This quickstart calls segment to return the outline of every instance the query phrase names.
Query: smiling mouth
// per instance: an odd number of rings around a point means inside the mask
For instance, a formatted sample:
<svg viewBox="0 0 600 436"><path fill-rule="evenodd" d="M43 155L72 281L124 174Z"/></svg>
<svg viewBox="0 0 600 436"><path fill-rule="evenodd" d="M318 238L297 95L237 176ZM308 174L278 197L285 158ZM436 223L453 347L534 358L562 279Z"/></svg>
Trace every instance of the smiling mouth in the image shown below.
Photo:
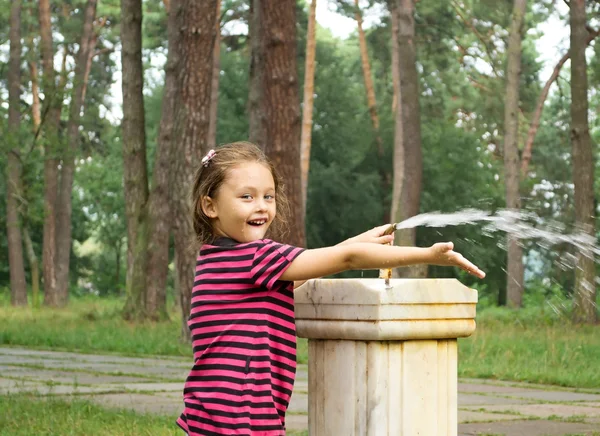
<svg viewBox="0 0 600 436"><path fill-rule="evenodd" d="M266 224L267 220L265 219L259 219L261 220L256 220L248 221L248 225L249 224L253 226L261 226L265 224Z"/></svg>

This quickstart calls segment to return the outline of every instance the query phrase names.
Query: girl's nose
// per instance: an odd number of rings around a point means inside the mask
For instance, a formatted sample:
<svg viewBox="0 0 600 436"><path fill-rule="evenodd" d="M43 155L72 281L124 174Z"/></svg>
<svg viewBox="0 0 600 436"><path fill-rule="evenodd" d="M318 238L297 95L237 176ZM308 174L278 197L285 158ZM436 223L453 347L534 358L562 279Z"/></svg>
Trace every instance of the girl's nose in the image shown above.
<svg viewBox="0 0 600 436"><path fill-rule="evenodd" d="M257 200L257 208L259 211L263 211L267 209L267 204L266 200L265 200L261 198Z"/></svg>

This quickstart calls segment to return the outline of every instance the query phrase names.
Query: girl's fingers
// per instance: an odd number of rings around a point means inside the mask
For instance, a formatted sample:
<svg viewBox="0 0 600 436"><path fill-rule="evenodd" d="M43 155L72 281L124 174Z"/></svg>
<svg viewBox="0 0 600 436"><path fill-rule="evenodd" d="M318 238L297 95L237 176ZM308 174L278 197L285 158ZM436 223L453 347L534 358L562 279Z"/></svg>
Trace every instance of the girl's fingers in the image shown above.
<svg viewBox="0 0 600 436"><path fill-rule="evenodd" d="M459 259L458 259L461 265L462 269L463 269L469 273L480 278L484 278L486 274L475 265L459 254Z"/></svg>

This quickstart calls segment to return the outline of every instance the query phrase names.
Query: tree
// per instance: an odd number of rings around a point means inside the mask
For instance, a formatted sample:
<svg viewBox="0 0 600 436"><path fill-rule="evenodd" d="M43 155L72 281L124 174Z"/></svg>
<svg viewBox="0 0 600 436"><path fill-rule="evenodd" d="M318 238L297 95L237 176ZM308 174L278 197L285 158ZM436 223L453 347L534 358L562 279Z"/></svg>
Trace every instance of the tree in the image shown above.
<svg viewBox="0 0 600 436"><path fill-rule="evenodd" d="M59 137L58 133L62 101L61 87L57 86L54 67L54 54L49 0L39 0L39 10L40 40L43 73L42 78L42 89L45 97L42 110L44 130L43 142L44 146L44 215L43 254L42 258L43 268L44 296L44 304L51 306L57 306L61 303L57 292L56 273L56 215L59 169Z"/></svg>
<svg viewBox="0 0 600 436"><path fill-rule="evenodd" d="M177 35L179 31L177 25L177 13L169 3L167 28L168 36L168 49L167 62L165 68L165 81L162 102L160 123L157 141L157 148L153 172L152 189L150 194L148 210L150 239L148 246L146 305L147 315L152 319L166 318L166 284L168 272L170 223L172 217L169 202L170 189L169 184L169 175L170 161L173 157L173 127L176 104L179 56Z"/></svg>
<svg viewBox="0 0 600 436"><path fill-rule="evenodd" d="M211 86L211 105L210 120L208 136L208 149L216 148L217 117L218 111L219 90L220 66L221 27L221 19L220 15L221 11L221 0L218 0L217 4L216 23L216 35L213 52L213 68Z"/></svg>
<svg viewBox="0 0 600 436"><path fill-rule="evenodd" d="M554 68L550 77L546 82L538 99L537 105L533 117L531 121L522 155L521 164L521 177L527 177L528 170L532 155L532 151L535 138L539 125L545 101L548 96L551 85L556 81L563 66L570 57L570 50L564 55L563 55ZM600 29L591 31L586 39L586 44L590 44L600 33Z"/></svg>
<svg viewBox="0 0 600 436"><path fill-rule="evenodd" d="M215 24L216 20L217 0L198 2L194 0L171 0L170 5L170 13L176 14L177 24L176 32L169 33L169 47L176 45L179 58L177 73L177 93L174 123L173 152L170 183L171 189L170 202L172 214L172 227L174 236L176 265L183 322L182 327L182 335L189 339L189 331L186 321L190 313L191 297L196 260L195 251L191 246L195 238L191 217L192 212L188 196L194 181L195 168L201 160L202 154L207 151L211 95L211 83L213 68L213 53L216 34Z"/></svg>
<svg viewBox="0 0 600 436"><path fill-rule="evenodd" d="M518 135L519 99L519 87L521 64L521 51L524 17L526 9L526 0L514 0L512 19L509 34L509 39L507 53L508 58L507 62L505 104L504 115L504 162L506 201L507 208L519 210L521 206L519 184L520 180L519 167ZM509 306L516 307L521 307L522 301L524 273L523 256L523 250L516 238L509 234L507 244L507 252L508 256L507 265L507 301Z"/></svg>
<svg viewBox="0 0 600 436"><path fill-rule="evenodd" d="M307 34L305 68L304 76L302 125L301 132L301 169L302 191L302 202L304 213L306 213L306 205L309 169L310 163L310 153L312 132L313 116L315 63L316 43L316 6L317 0L312 0L310 6Z"/></svg>
<svg viewBox="0 0 600 436"><path fill-rule="evenodd" d="M587 64L585 54L587 43L585 0L570 0L570 19L571 83L571 131L576 228L589 235L591 241L595 239L594 156L588 121L588 91ZM573 313L574 321L592 324L597 321L596 300L595 264L592 252L580 251L577 255L575 274L576 279L574 293L574 309Z"/></svg>
<svg viewBox="0 0 600 436"><path fill-rule="evenodd" d="M300 159L300 128L301 121L298 88L296 49L296 2L292 0L282 0L275 2L260 0L252 0L251 39L250 141L260 145L279 171L285 182L292 212L289 225L290 233L284 240L294 245L301 246L305 244L304 213L302 202Z"/></svg>
<svg viewBox="0 0 600 436"><path fill-rule="evenodd" d="M127 299L124 310L124 316L129 319L143 319L145 315L145 297L148 239L148 231L147 206L149 193L148 189L144 105L143 97L142 36L142 0L122 0L121 5L122 78L123 110L122 131L124 167L124 186L127 222L127 270L126 287Z"/></svg>
<svg viewBox="0 0 600 436"><path fill-rule="evenodd" d="M394 156L392 194L391 215L392 221L401 221L399 213L399 203L404 185L404 175L405 167L403 136L403 125L400 84L398 32L399 30L398 3L394 0L390 0L388 4L391 22L391 37L392 41L391 48L393 93L392 110L394 117Z"/></svg>
<svg viewBox="0 0 600 436"><path fill-rule="evenodd" d="M67 124L67 146L62 157L62 165L58 198L56 243L57 241L56 264L56 282L59 302L61 306L65 305L68 299L69 270L72 239L72 202L73 180L75 168L75 158L79 150L80 140L80 126L81 112L84 102L84 93L88 61L92 52L93 26L96 15L97 0L88 0L86 5L78 54L76 60L72 94L70 104L69 118Z"/></svg>
<svg viewBox="0 0 600 436"><path fill-rule="evenodd" d="M396 10L398 21L398 71L400 79L400 85L399 89L401 118L402 142L394 145L404 151L395 153L400 163L395 164L395 169L403 165L403 170L399 175L396 171L394 177L401 177L401 182L395 181L394 184L401 183L400 193L397 198L397 207L393 214L394 222L400 222L419 213L422 184L422 164L421 131L419 96L419 79L416 67L415 29L414 18L414 0L396 0ZM396 231L396 245L414 246L416 241L416 233L414 229ZM409 275L425 275L426 268L409 268L397 271L407 271ZM401 122L398 116L396 121Z"/></svg>
<svg viewBox="0 0 600 436"><path fill-rule="evenodd" d="M8 139L10 145L7 162L7 185L6 189L7 215L6 219L9 256L11 295L11 303L18 306L27 305L27 290L25 276L23 250L23 241L19 216L19 204L21 200L21 156L19 147L20 121L21 116L20 111L21 52L21 0L16 0L11 3L10 20L10 48L8 77L9 99Z"/></svg>

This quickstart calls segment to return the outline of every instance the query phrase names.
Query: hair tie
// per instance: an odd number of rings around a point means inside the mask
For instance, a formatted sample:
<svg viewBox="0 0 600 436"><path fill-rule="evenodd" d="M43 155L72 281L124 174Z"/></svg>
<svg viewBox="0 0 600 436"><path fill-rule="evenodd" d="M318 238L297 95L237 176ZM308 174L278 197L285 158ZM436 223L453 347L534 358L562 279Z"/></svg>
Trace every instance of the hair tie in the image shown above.
<svg viewBox="0 0 600 436"><path fill-rule="evenodd" d="M216 154L216 153L214 149L212 149L203 157L201 162L204 167L208 167L209 164L212 159Z"/></svg>

